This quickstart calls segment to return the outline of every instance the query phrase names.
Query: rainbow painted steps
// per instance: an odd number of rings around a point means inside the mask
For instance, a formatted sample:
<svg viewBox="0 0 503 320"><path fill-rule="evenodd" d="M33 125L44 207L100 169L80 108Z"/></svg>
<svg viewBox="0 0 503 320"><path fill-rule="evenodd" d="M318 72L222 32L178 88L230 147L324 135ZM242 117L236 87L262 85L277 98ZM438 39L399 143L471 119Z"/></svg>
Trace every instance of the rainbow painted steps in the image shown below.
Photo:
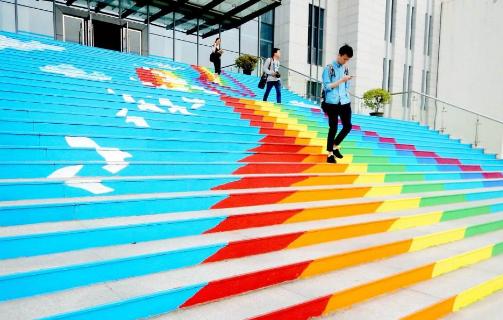
<svg viewBox="0 0 503 320"><path fill-rule="evenodd" d="M463 315L463 310L470 312L470 308L464 309L475 303L479 307L477 303L479 299L483 299L489 295L503 288L502 280L503 270L503 258L498 257L482 262L466 267L457 272L440 277L434 278L423 283L399 290L388 295L382 296L341 311L335 314L318 318L322 319L382 319L425 320L442 318L454 312L452 319L456 319L456 315L459 311L459 319L471 319ZM496 308L499 300L492 300L493 306L485 304L486 314L479 310L479 315L484 319L490 319L494 317ZM501 299L502 290L493 295L495 299Z"/></svg>
<svg viewBox="0 0 503 320"><path fill-rule="evenodd" d="M499 254L502 245L495 240L503 234L495 225L502 226L501 219L503 215L499 214L483 220L487 223L474 226L474 232L464 227L456 229L437 229L436 238L432 241L431 228L425 238L419 235L397 245L390 244L391 249L371 250L375 255L370 255L368 249L358 252L347 251L339 245L336 249L332 244L333 253L347 257L343 261L335 255L326 256L326 250L322 254L313 247L308 250L296 249L281 254L281 263L271 255L254 258L253 266L245 259L233 260L202 265L189 280L183 276L184 270L172 271L111 282L107 284L116 290L125 285L135 285L136 290L129 290L128 299L124 297L101 296L101 305L86 310L85 306L93 302L82 300L76 302L63 292L46 295L47 301L58 301L59 310L71 311L77 307L79 311L59 316L57 318L77 319L82 318L106 318L113 314L125 319L143 317L178 307L187 308L202 303L267 286L279 284L283 287L292 286L298 294L302 290L305 295L313 296L336 289L341 290L340 285L347 286L340 294L350 302L360 301L358 293L363 290L353 282L360 282L363 286L372 288L371 293L386 293L388 286L380 284L389 279L394 279L392 288L433 278ZM79 296L88 294L94 290L103 291L103 285L96 285L72 290L74 295ZM364 278L353 276L352 282L342 281L338 273L361 272L366 271ZM271 315L271 319L282 319L277 316L285 314L284 319L300 319L298 309L291 312ZM29 298L21 302L30 309L24 313L37 308L38 299ZM0 306L13 308L22 300L13 300ZM326 309L332 311L341 306L340 302L335 300ZM247 317L259 314L268 308L254 309ZM369 262L384 255L389 258L383 261ZM41 316L49 315L53 308L48 307ZM283 282L299 278L303 279L285 284ZM140 292L152 292L156 293L141 296ZM335 265L326 261L339 261L340 265ZM466 241L472 236L476 237L477 241ZM331 295L325 298L325 305L330 301ZM275 286L265 290L281 290ZM452 223L445 223L444 227L452 227ZM316 284L310 291L303 291ZM242 311L250 312L251 306ZM369 272L377 268L380 272ZM320 281L324 282L325 286L320 286ZM455 256L456 252L465 254ZM369 264L358 265L364 261ZM342 267L341 271L333 271ZM276 299L275 303L282 303ZM454 240L459 242L448 243Z"/></svg>
<svg viewBox="0 0 503 320"><path fill-rule="evenodd" d="M133 193L122 195L100 196L92 196L77 198L62 198L4 201L0 202L0 225L4 226L46 222L95 219L111 217L173 213L194 210L236 208L263 205L280 204L289 204L306 202L336 200L344 200L355 201L387 196L412 195L424 192L460 191L468 194L461 193L444 201L462 201L468 199L476 200L487 196L482 193L475 191L482 189L494 189L493 194L498 196L503 185L503 180L476 180L462 183L458 182L443 182L412 184L398 184L364 185L356 186L352 185L274 188L265 189L227 190L218 190L197 192L147 193L143 194ZM431 202L424 200L423 205ZM469 194L472 189L473 193Z"/></svg>
<svg viewBox="0 0 503 320"><path fill-rule="evenodd" d="M318 107L283 88L284 105L254 101L262 93L256 89L256 78L226 72L216 79L207 68L188 65L161 58L133 56L25 35L0 32L0 120L0 263L0 313L10 318L134 319L159 315L163 318L202 319L244 319L260 316L276 318L278 314L293 319L288 307L296 308L295 317L320 316L350 305L363 308L375 297L382 299L422 283L426 294L432 294L445 277L463 278L464 270L459 267L484 268L498 262L503 228L503 164L496 157L415 123L355 115L352 132L344 145L345 158L335 165L324 163L326 121ZM475 279L465 287L449 286L449 302L437 298L397 314L403 317L440 303L444 311L451 301L451 311L498 289L491 277ZM470 259L457 257L464 251Z"/></svg>
<svg viewBox="0 0 503 320"><path fill-rule="evenodd" d="M447 172L445 173L417 173L351 174L337 173L300 174L224 175L160 176L95 177L94 178L101 181L114 190L106 194L156 193L161 191L180 192L215 190L223 190L290 187L345 185L351 184L356 185L407 182L422 182L444 180L455 180L460 182L477 179L492 179L485 182L498 185L497 179L503 179L503 172ZM0 200L5 201L35 199L60 198L88 196L88 192L84 189L88 181L83 181L79 178L70 179L75 188L67 189L68 179L60 178L29 178L27 179L0 179Z"/></svg>
<svg viewBox="0 0 503 320"><path fill-rule="evenodd" d="M115 280L189 266L198 263L209 263L239 258L281 250L287 250L329 242L375 234L410 229L420 226L427 226L454 220L491 215L498 215L503 209L503 200L478 201L459 209L441 210L442 205L410 215L404 212L392 212L387 215L378 217L364 216L359 223L345 224L341 219L325 221L322 228L306 230L301 228L312 227L313 223L286 224L283 228L276 228L273 235L267 235L257 238L244 237L237 232L230 242L224 243L214 240L195 246L167 251L159 251L159 246L152 249L153 233L159 234L163 232L163 239L187 236L191 234L177 232L176 228L160 230L153 229L145 230L143 238L139 238L141 226L127 226L136 229L134 233L117 232L119 228L77 230L48 234L42 234L38 229L36 234L13 238L3 237L0 241L3 251L29 256L44 253L80 249L89 247L90 232L93 238L108 239L108 243L100 243L108 246L107 253L115 255L116 259L85 263L71 265L71 251L64 260L66 264L56 267L46 265L45 270L41 268L46 258L26 258L40 270L33 271L33 266L10 268L8 259L5 267L10 270L11 275L0 278L0 300L6 300L71 288L97 282ZM144 242L143 247L151 252L126 257L122 259L117 259L123 249L109 246L121 243L118 239L126 237L122 244ZM177 223L191 229L197 235L197 225L186 220ZM484 229L484 224L479 227L469 227L467 234L475 235L474 230ZM204 233L208 235L223 232L216 227ZM499 228L497 223L489 223L485 228ZM146 268L145 263L156 265L154 269ZM98 247L99 243L95 241L91 246ZM115 269L113 273L106 272L111 268ZM444 237L441 235L429 241ZM391 247L399 244L386 245ZM39 247L35 248L34 243ZM29 286L24 283L29 282Z"/></svg>

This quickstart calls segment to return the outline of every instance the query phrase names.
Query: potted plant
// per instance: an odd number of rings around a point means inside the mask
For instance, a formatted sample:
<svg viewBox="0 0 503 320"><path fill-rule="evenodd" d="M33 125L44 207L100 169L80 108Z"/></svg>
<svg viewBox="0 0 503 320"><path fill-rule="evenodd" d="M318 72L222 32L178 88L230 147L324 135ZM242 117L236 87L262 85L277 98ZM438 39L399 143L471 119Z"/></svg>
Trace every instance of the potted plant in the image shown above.
<svg viewBox="0 0 503 320"><path fill-rule="evenodd" d="M363 96L364 104L370 109L375 111L369 114L373 116L383 117L384 111L383 113L384 105L389 103L391 99L390 93L386 90L379 88L375 88L377 89L372 89L365 92Z"/></svg>
<svg viewBox="0 0 503 320"><path fill-rule="evenodd" d="M244 54L235 59L235 63L237 67L243 69L243 73L249 75L251 75L253 70L254 70L258 61L258 58L254 56L248 54Z"/></svg>

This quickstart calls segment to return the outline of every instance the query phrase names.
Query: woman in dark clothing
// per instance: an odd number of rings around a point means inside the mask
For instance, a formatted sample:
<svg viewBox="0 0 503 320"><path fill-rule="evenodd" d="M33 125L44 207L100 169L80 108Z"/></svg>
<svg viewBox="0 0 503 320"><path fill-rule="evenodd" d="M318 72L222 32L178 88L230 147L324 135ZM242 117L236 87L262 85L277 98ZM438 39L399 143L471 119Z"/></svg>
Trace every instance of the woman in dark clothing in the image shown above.
<svg viewBox="0 0 503 320"><path fill-rule="evenodd" d="M220 38L216 38L214 43L212 47L212 52L210 58L211 62L213 62L215 71L216 74L220 75L221 71L221 56L223 52L221 48L221 40Z"/></svg>

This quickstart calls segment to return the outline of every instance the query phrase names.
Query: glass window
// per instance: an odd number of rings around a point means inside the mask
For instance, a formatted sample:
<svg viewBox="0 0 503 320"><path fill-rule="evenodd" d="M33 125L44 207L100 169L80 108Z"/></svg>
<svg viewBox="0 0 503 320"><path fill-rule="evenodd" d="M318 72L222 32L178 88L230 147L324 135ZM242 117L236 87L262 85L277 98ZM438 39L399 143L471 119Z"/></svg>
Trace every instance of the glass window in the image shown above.
<svg viewBox="0 0 503 320"><path fill-rule="evenodd" d="M261 26L260 35L261 39L265 40L272 41L273 35L273 29L272 25L264 24L264 22Z"/></svg>
<svg viewBox="0 0 503 320"><path fill-rule="evenodd" d="M259 51L261 57L267 57L271 56L272 51L274 43L274 11L272 10L261 16L260 21L260 42L259 40L260 53Z"/></svg>
<svg viewBox="0 0 503 320"><path fill-rule="evenodd" d="M410 24L410 28L411 32L410 31L409 45L409 49L413 50L415 39L415 21L416 13L414 5L412 8L411 20Z"/></svg>
<svg viewBox="0 0 503 320"><path fill-rule="evenodd" d="M141 41L142 43L141 31L130 29L128 29L128 39L127 48L128 52L133 53L140 55L141 55L141 48L142 50Z"/></svg>
<svg viewBox="0 0 503 320"><path fill-rule="evenodd" d="M78 43L83 44L84 34L84 22L82 18L76 17L65 15L63 17L63 41Z"/></svg>
<svg viewBox="0 0 503 320"><path fill-rule="evenodd" d="M431 56L432 44L433 26L432 15L430 15L429 18L429 24L428 37L428 41L427 48L428 46L427 55L430 56Z"/></svg>
<svg viewBox="0 0 503 320"><path fill-rule="evenodd" d="M324 23L324 9L309 4L309 9L308 48L308 62L309 64L313 63L318 65L322 64L323 51Z"/></svg>
<svg viewBox="0 0 503 320"><path fill-rule="evenodd" d="M260 43L260 56L263 57L270 57L272 52L273 47L272 46L272 42L261 40Z"/></svg>

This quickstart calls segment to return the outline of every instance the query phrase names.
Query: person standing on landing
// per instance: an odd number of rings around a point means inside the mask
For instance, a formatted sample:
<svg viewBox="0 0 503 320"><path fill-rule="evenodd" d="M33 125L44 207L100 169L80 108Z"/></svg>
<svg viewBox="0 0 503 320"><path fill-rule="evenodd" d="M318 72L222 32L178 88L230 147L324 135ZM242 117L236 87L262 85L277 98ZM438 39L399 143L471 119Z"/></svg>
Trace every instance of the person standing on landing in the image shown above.
<svg viewBox="0 0 503 320"><path fill-rule="evenodd" d="M221 40L220 38L216 38L214 43L212 46L212 52L210 56L210 61L213 62L214 66L215 74L220 76L221 72L221 55L223 54L223 50L221 47Z"/></svg>
<svg viewBox="0 0 503 320"><path fill-rule="evenodd" d="M328 163L336 163L336 158L344 158L340 151L340 146L346 136L352 130L351 115L351 110L350 99L348 91L350 83L351 77L346 66L347 62L353 57L353 50L350 46L346 44L339 49L339 53L334 62L325 67L322 76L324 96L322 107L323 111L327 114L329 121L329 130L327 140L327 149L328 153L327 160ZM337 136L338 122L340 117L343 127Z"/></svg>
<svg viewBox="0 0 503 320"><path fill-rule="evenodd" d="M276 97L277 103L281 103L281 83L279 71L280 63L279 61L280 57L280 49L274 48L272 52L272 57L267 59L263 66L263 72L268 75L266 84L266 88L265 93L263 97L263 101L267 101L269 94L273 86L275 87L276 93Z"/></svg>

